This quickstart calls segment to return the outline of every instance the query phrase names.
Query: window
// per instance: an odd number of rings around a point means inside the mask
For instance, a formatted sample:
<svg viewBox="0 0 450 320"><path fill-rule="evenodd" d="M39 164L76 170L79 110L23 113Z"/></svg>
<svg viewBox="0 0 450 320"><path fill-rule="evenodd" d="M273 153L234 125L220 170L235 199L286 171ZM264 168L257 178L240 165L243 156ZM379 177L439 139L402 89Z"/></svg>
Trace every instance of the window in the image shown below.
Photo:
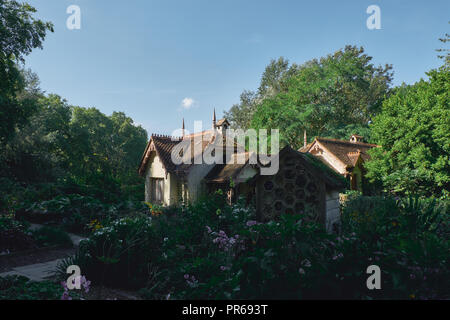
<svg viewBox="0 0 450 320"><path fill-rule="evenodd" d="M164 179L160 178L151 178L151 193L152 197L151 198L151 202L157 204L162 204L164 199Z"/></svg>

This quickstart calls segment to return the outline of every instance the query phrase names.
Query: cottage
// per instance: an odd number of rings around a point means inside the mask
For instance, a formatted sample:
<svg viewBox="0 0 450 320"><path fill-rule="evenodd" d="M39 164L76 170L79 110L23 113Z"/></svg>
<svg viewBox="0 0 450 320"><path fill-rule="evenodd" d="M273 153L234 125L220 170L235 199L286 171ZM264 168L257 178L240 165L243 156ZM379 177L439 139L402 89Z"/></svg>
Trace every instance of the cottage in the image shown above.
<svg viewBox="0 0 450 320"><path fill-rule="evenodd" d="M309 153L313 155L335 171L349 180L351 189L356 190L363 191L364 179L365 172L364 167L364 162L370 159L370 155L366 151L378 146L375 144L363 143L363 136L353 134L348 141L318 137L314 139L314 141L308 145L305 144L299 151L305 153Z"/></svg>
<svg viewBox="0 0 450 320"><path fill-rule="evenodd" d="M274 154L278 160L278 171L272 175L262 175L262 169L272 164L252 161L254 154L248 152L238 153L236 141L226 141L226 132L230 123L225 119L216 121L214 112L212 129L184 136L184 121L183 125L183 136L178 138L160 135L152 135L143 154L138 173L145 177L145 201L167 206L196 201L200 195L222 189L227 193L229 202L233 202L239 196L243 196L250 202L255 204L259 221L265 221L276 218L283 213L302 213L309 219L322 223L330 232L339 221L339 193L345 186L343 179L315 158L292 149L288 146L282 149L278 154ZM213 163L191 161L177 164L179 160L174 155L192 160L211 151L220 141L224 161ZM186 143L191 146L189 154L184 154L181 145ZM245 161L239 162L239 158Z"/></svg>

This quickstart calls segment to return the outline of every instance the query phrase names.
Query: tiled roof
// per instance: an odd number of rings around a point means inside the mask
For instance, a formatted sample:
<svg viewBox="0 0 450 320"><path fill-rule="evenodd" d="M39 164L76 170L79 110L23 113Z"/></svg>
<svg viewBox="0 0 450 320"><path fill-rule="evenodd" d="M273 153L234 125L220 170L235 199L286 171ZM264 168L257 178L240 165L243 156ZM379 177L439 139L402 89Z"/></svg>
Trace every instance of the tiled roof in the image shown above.
<svg viewBox="0 0 450 320"><path fill-rule="evenodd" d="M218 120L216 124L216 126L220 126L224 124L225 123L229 124L228 120L225 118Z"/></svg>
<svg viewBox="0 0 450 320"><path fill-rule="evenodd" d="M353 142L335 139L317 137L315 140L347 166L354 167L359 157L361 157L365 161L369 160L370 156L367 151L378 146L375 144L371 144L360 142ZM310 149L308 147L308 152Z"/></svg>
<svg viewBox="0 0 450 320"><path fill-rule="evenodd" d="M235 179L241 171L247 164L249 159L249 153L245 152L244 156L245 158L245 162L241 164L237 163L236 158L236 154L233 155L233 159L230 163L224 164L218 164L207 174L205 178L206 182L211 183L224 183L229 182L231 178Z"/></svg>
<svg viewBox="0 0 450 320"><path fill-rule="evenodd" d="M152 135L143 154L139 168L139 174L143 175L147 166L150 156L151 151L156 151L156 152L167 171L182 175L186 174L194 164L194 158L199 155L202 154L209 145L213 146L214 140L214 130L207 130L198 133L194 133L181 138L176 138L168 136L158 135ZM177 165L173 163L171 154L174 147L182 141L187 141L191 144L189 149L191 153L190 158L190 162ZM183 154L177 154L176 157L183 157ZM235 145L235 142L232 145L224 147L229 147Z"/></svg>
<svg viewBox="0 0 450 320"><path fill-rule="evenodd" d="M139 173L142 175L144 174L147 164L149 160L151 151L156 151L156 152L167 171L172 172L177 168L171 159L171 151L182 139L173 137L153 134L150 139L144 152L139 169Z"/></svg>
<svg viewBox="0 0 450 320"><path fill-rule="evenodd" d="M307 144L306 146L302 146L298 151L303 152L307 152L313 143L314 142Z"/></svg>

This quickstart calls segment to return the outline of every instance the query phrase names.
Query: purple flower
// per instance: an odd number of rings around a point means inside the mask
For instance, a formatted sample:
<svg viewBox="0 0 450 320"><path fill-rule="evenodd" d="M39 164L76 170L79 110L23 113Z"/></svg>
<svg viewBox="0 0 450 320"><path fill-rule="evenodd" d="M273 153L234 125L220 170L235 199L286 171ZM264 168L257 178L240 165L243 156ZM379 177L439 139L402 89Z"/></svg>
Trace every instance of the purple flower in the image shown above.
<svg viewBox="0 0 450 320"><path fill-rule="evenodd" d="M249 227L259 224L257 223L259 222L252 220L249 221L245 224Z"/></svg>
<svg viewBox="0 0 450 320"><path fill-rule="evenodd" d="M298 270L299 274L305 274L305 270L303 268L299 268Z"/></svg>
<svg viewBox="0 0 450 320"><path fill-rule="evenodd" d="M331 259L336 260L340 258L343 258L343 254L341 253L340 253L336 255Z"/></svg>
<svg viewBox="0 0 450 320"><path fill-rule="evenodd" d="M208 233L212 233L212 229L208 226L206 226L207 231Z"/></svg>
<svg viewBox="0 0 450 320"><path fill-rule="evenodd" d="M187 279L185 280L189 279L189 274L185 274L184 277L184 279Z"/></svg>

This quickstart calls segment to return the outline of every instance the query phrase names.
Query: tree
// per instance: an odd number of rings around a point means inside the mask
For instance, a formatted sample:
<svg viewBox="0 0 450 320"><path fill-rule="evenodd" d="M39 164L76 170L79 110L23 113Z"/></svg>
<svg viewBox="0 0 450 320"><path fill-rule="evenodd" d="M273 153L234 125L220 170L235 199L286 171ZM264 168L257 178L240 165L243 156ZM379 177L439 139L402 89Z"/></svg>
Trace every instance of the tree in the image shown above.
<svg viewBox="0 0 450 320"><path fill-rule="evenodd" d="M450 64L450 49L442 48L436 49L437 52L439 52L438 57L439 58L444 60L446 64ZM445 44L450 41L450 35L447 33L446 33L443 38L439 38L439 41Z"/></svg>
<svg viewBox="0 0 450 320"><path fill-rule="evenodd" d="M386 191L401 194L421 193L438 195L444 190L449 190L450 178L450 111L449 107L450 77L450 69L448 64L444 64L441 68L428 72L429 81L422 80L413 85L408 86L404 85L397 89L395 93L383 103L382 112L375 119L371 128L374 138L381 148L375 148L371 151L372 159L366 166L368 171L367 177L373 182L380 181L383 185Z"/></svg>
<svg viewBox="0 0 450 320"><path fill-rule="evenodd" d="M229 111L225 113L225 117L229 120L232 127L235 128L248 129L250 126L252 118L257 106L258 98L258 94L252 91L245 90L240 97L240 103L233 105Z"/></svg>
<svg viewBox="0 0 450 320"><path fill-rule="evenodd" d="M94 108L88 108L74 107L70 124L70 138L71 152L69 170L74 180L80 183L107 186L111 186L129 183L136 183L140 181L137 170L140 158L147 142L147 132L140 126L135 126L132 119L121 112L114 112L111 116L107 116Z"/></svg>
<svg viewBox="0 0 450 320"><path fill-rule="evenodd" d="M335 138L348 138L351 129L357 132L368 132L368 123L379 112L383 100L389 92L392 79L392 66L388 65L375 67L370 62L373 58L365 54L363 48L357 48L353 46L347 46L343 49L320 59L315 59L295 68L295 71L282 81L281 90L275 95L264 99L256 109L251 124L253 128L280 129L281 141L298 149L303 143L303 133L306 129L309 136L327 136Z"/></svg>
<svg viewBox="0 0 450 320"><path fill-rule="evenodd" d="M34 101L36 110L30 117L26 124L16 129L15 134L7 144L5 150L5 156L8 167L9 174L17 178L22 181L42 182L43 181L53 181L60 177L65 176L68 168L67 164L70 157L71 146L68 140L69 138L68 126L71 118L71 108L64 99L56 95L52 94L47 97L41 95ZM20 95L32 95L34 92L27 92Z"/></svg>
<svg viewBox="0 0 450 320"><path fill-rule="evenodd" d="M291 76L295 73L298 67L296 64L289 66L289 61L281 56L278 60L272 59L261 76L260 85L256 92L247 90L244 90L240 97L240 103L233 105L228 112L225 112L225 117L230 121L232 128L240 128L245 130L250 128L252 118L257 108L265 98L271 97L275 95L283 89L283 83Z"/></svg>
<svg viewBox="0 0 450 320"><path fill-rule="evenodd" d="M27 100L22 101L18 101L16 96L24 87L24 79L20 70L18 64L24 62L24 56L29 54L35 48L42 48L42 43L45 37L47 31L53 31L53 25L49 22L45 22L35 19L32 15L37 10L26 3L22 4L12 0L0 0L0 106L0 145L2 145L13 135L16 124L23 124L33 111Z"/></svg>

